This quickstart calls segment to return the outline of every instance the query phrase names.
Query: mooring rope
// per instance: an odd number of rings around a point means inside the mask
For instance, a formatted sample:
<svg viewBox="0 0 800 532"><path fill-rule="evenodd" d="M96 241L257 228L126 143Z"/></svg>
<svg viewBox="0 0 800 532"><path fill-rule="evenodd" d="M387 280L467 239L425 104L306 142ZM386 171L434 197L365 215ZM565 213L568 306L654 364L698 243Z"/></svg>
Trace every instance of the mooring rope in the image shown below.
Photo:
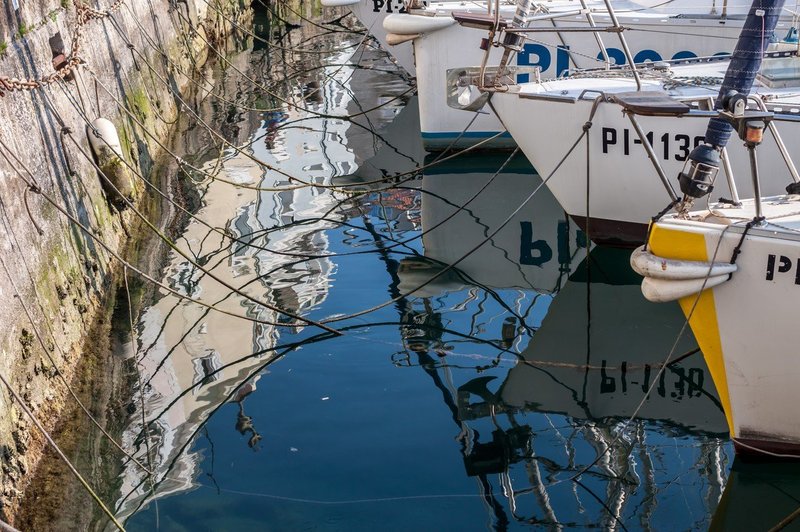
<svg viewBox="0 0 800 532"><path fill-rule="evenodd" d="M474 253L481 246L487 242L497 234L500 230L504 228L515 215L522 209L545 184L555 173L560 167L563 163L571 154L580 142L582 138L586 135L586 128L581 135L569 151L565 155L554 170L544 179L542 184L538 186L518 208L513 212L506 221L502 223L500 227L495 231L489 235L488 235L486 239L467 253L458 260L448 265L445 269L441 271L431 279L425 283L412 290L408 291L402 295L387 302L379 306L346 316L338 316L329 320L324 320L317 325L331 322L332 321L337 321L351 318L365 314L386 306L396 302L399 298L404 297L408 297L415 292L428 284L434 280L441 275L445 273L451 269L454 269L458 263ZM42 195L55 207L63 214L67 215L67 217L72 216L65 210L60 210L58 204L57 206L53 199L49 199L45 193L39 189L40 190L34 190L31 186L27 179L20 175L21 179L28 184L29 189ZM191 258L187 255L182 254L183 257L190 262L193 266L197 267L197 263L196 258ZM142 221L149 225L151 225L146 219L146 217L134 208L134 213L142 219ZM222 235L231 238L222 231L217 228L213 228L209 225L206 224L212 231L217 232ZM113 187L113 183L110 183L110 181L99 169L95 164L95 168L100 172L102 177ZM75 140L70 134L70 137L80 149L82 154L86 157L87 155L86 153ZM94 236L82 225L78 222L78 224L83 231L87 233L90 237L94 238ZM123 261L124 266L125 270L125 275L126 287L127 289L127 273L128 263ZM313 187L317 187L318 185L314 183L304 183L303 186ZM109 248L103 244L100 244L116 258L120 258L117 255L113 254ZM213 278L210 272L206 271L201 268L197 268L204 273L202 275L209 275ZM151 477L151 492L155 498L153 480ZM184 298L198 303L202 303L187 296L183 296ZM85 120L89 120L84 111L80 116ZM340 118L342 117L330 116L321 116L324 118ZM96 83L99 83L99 81L93 72L89 71L95 78ZM339 332L332 329L326 329L326 331L333 333ZM205 305L210 310L219 310L211 306ZM210 132L213 130L203 122L204 127L206 127ZM33 174L26 168L25 169L31 177L29 178L33 178ZM247 244L242 243L240 240L236 239L235 241L243 245L249 245L249 243ZM173 243L173 250L177 251L177 244ZM14 166L8 158L4 152L4 155L11 165ZM71 218L72 223L77 223L77 219ZM7 146L3 145L4 151L9 151ZM174 294L180 297L182 294L176 292L175 290ZM251 319L248 321L256 321L260 323L267 323L256 320ZM385 182L388 178L386 179L379 180L376 182ZM176 162L178 162L180 167L180 159L176 157ZM164 240L167 236L163 235L165 237L161 239L168 243L168 239ZM140 272L132 267L131 266L132 271ZM299 109L308 111L307 109L301 108L294 106ZM469 204L468 202L462 206L462 208ZM146 128L139 122L140 127ZM290 180L296 180L295 178L289 177ZM134 172L138 175L143 178L138 172ZM149 459L150 452L148 448L148 457ZM238 292L232 291L230 295ZM103 86L104 90L108 91L108 89ZM11 156L16 158L12 152ZM260 304L260 302L254 300L255 302ZM297 324L294 324L290 326L297 326ZM151 229L156 230L153 226ZM159 237L163 236L158 233ZM276 324L279 325L287 325L285 324ZM415 170L415 172L419 172L419 170ZM307 256L305 260L309 260ZM155 284L159 284L157 280ZM233 288L231 287L225 286L228 288ZM240 296L244 294L239 293ZM303 319L298 317L301 321ZM321 188L327 188L325 187L318 187ZM161 284L162 288L165 287ZM284 188L279 190L285 190ZM281 230L278 227L277 230ZM127 161L125 161L127 166ZM272 309L278 311L280 310ZM310 324L314 323L308 322ZM132 328L134 326L131 324ZM143 429L145 428L143 425Z"/></svg>
<svg viewBox="0 0 800 532"><path fill-rule="evenodd" d="M0 532L20 532L19 530L13 527L7 523L1 520L0 521Z"/></svg>

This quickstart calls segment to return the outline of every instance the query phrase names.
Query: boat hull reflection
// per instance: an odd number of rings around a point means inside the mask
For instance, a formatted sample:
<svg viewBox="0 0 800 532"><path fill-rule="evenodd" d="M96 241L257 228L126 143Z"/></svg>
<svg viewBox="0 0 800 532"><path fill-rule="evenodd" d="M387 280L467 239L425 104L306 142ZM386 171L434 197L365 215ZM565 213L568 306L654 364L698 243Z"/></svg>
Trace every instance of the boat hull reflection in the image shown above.
<svg viewBox="0 0 800 532"><path fill-rule="evenodd" d="M457 263L457 271L437 279L428 289L434 291L445 288L456 289L471 284L510 289L530 289L545 293L555 292L570 273L570 264L585 257L586 242L582 232L569 220L527 160L521 156L485 154L460 156L457 164L435 164L436 158L426 159L428 165L422 185L422 215L423 245L428 263L407 259L401 262L402 287L408 289L426 280L438 269Z"/></svg>
<svg viewBox="0 0 800 532"><path fill-rule="evenodd" d="M800 463L750 463L737 457L734 462L721 500L712 518L710 530L714 531L735 530L756 530L770 527L774 530L779 528L779 524L786 526L786 530L797 530L800 526L800 522L794 514L800 505Z"/></svg>
<svg viewBox="0 0 800 532"><path fill-rule="evenodd" d="M452 419L466 476L476 479L487 510L496 524L524 523L551 526L601 525L611 528L636 521L647 527L663 511L655 501L674 496L675 484L662 476L665 472L696 475L693 480L706 488L692 500L702 511L695 525L702 528L722 493L729 459L725 418L703 358L678 308L653 305L644 299L625 250L597 248L587 256L584 235L571 224L550 194L537 195L504 229L451 270L443 272L500 226L541 180L518 163L491 182L503 158L488 171L480 170L478 159L457 169L426 174L422 186L422 226L424 234L424 258L402 259L399 270L401 289L409 290L440 272L440 277L412 294L404 306L402 333L406 354L394 358L395 365L421 368L439 390ZM454 308L467 315L472 331L495 331L494 352L485 344L486 334L470 340L444 330L454 326ZM535 237L552 250L551 261L526 265L520 257L546 257L549 253L524 253L533 240L521 228L529 221ZM481 289L516 301L500 311L480 297ZM546 302L521 313L517 302L528 299ZM546 311L539 327L532 318L543 306ZM579 472L583 488L572 480ZM466 301L452 306L463 292ZM465 205L487 183L485 191Z"/></svg>
<svg viewBox="0 0 800 532"><path fill-rule="evenodd" d="M723 435L727 432L727 426L711 377L701 354L678 306L649 303L641 294L638 277L627 264L629 251L601 247L594 250L555 297L542 324L521 356L521 361L509 374L500 393L505 403L519 409L533 408L579 418L596 419L609 418L650 420L685 430L696 430Z"/></svg>

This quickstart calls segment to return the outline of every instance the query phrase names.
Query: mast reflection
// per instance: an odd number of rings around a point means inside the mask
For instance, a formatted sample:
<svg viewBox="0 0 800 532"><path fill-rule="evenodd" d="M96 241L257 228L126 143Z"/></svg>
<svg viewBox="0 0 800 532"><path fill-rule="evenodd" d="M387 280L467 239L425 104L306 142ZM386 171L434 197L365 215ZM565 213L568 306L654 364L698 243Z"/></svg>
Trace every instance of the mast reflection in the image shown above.
<svg viewBox="0 0 800 532"><path fill-rule="evenodd" d="M634 518L649 527L661 493L675 489L660 475L673 460L689 460L686 473L703 487L704 519L718 503L725 482L728 460L725 419L705 364L678 308L648 303L641 295L637 276L630 270L627 250L596 248L587 257L585 236L573 227L551 197L537 195L503 230L473 254L398 305L404 349L391 358L398 367L421 367L440 394L453 422L466 476L474 478L495 528L502 529L514 522L554 527L599 524L613 529ZM397 274L399 294L435 277L492 232L540 180L521 160L510 172L496 175L466 163L466 170L424 176L422 191L422 226L425 258L401 259ZM470 313L468 339L453 334L453 309ZM506 302L501 313L496 305L475 304L491 291ZM485 352L489 343L495 355L472 356L473 364L462 363L469 352ZM482 186L487 195L468 201ZM541 323L537 323L537 304L543 308Z"/></svg>

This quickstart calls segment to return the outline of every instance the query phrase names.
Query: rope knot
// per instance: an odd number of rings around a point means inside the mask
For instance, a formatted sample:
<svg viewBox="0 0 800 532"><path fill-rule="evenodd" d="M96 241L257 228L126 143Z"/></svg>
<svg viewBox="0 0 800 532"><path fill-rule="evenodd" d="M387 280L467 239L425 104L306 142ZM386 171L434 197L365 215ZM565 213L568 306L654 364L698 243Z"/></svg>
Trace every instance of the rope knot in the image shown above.
<svg viewBox="0 0 800 532"><path fill-rule="evenodd" d="M584 132L586 132L591 128L593 124L592 121L586 121L582 128Z"/></svg>

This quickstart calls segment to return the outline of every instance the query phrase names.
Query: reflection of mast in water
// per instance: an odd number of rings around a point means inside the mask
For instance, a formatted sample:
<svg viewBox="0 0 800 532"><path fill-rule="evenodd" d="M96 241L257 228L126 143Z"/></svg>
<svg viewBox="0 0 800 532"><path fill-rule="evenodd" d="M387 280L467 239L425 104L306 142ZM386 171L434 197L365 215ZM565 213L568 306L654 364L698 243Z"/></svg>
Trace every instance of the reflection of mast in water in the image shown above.
<svg viewBox="0 0 800 532"><path fill-rule="evenodd" d="M551 488L581 470L576 442L586 443L601 460L583 476L604 482L604 494L592 492L587 502L584 483L571 486L576 509L563 515L583 514L587 503L597 501L606 513L599 520L609 528L616 528L632 500L639 500L636 514L645 528L657 509L658 473L664 466L663 444L648 441L656 430L679 436L689 430L702 430L694 472L705 478L707 488L703 499L708 509L716 504L724 478L726 456L723 451L724 419L702 358L690 337L681 340L674 361L660 372L662 362L683 322L678 313L662 308L653 315L639 292L638 279L629 282L624 278L629 269L626 256L618 265L607 257L615 251L598 250L567 280L548 285L560 287L540 328L496 392L489 390L494 377L480 376L456 387L448 360L453 351L444 338L443 316L431 304L438 291L468 291L475 278L498 290L530 277L515 277L489 259L482 264L481 247L475 254L468 275L459 268L470 268L467 260L449 275L416 292L418 304L404 299L398 305L406 357L393 357L397 365L410 365L413 356L439 390L458 428L466 474L476 478L485 502L500 527L508 522L508 515L492 488L489 477L497 473L512 518L516 521L561 527ZM386 262L394 283L405 289L419 285L442 267L417 259ZM550 447L559 458L545 457L552 438L519 420L530 413L548 420L563 452ZM504 320L496 346L503 350L517 343L516 316ZM533 493L541 515L528 517L518 510L518 496ZM448 239L426 238L425 256L447 253ZM469 422L489 419L493 427L490 441L482 441ZM530 487L514 490L511 471L517 463L524 468ZM502 244L493 241L495 256L508 259L517 248L512 237ZM568 417L571 427L566 435L551 422L551 414ZM423 231L431 221L430 202L427 195L423 197ZM651 386L655 388L634 421L627 422ZM482 220L472 212L463 215L472 225ZM590 283L586 269L590 259L596 271ZM587 308L586 290L592 290L591 313ZM501 428L498 415L508 419L510 428ZM559 266L550 278L570 270ZM538 455L535 450L538 437L542 437Z"/></svg>
<svg viewBox="0 0 800 532"><path fill-rule="evenodd" d="M417 310L401 290L400 263L394 259L386 248L383 235L377 231L365 215L363 221L367 230L372 237L380 259L383 263L390 278L389 295L395 302L400 318L400 333L408 358L403 359L393 358L395 365L411 365L411 352L416 356L416 363L431 379L436 387L441 392L443 401L451 413L451 417L460 430L458 438L464 454L470 453L478 437L459 417L459 410L451 390L452 386L451 376L447 374L450 388L438 372L439 362L431 354L431 350L437 358L444 358L450 348L442 340L445 329L440 314L434 310L428 298L422 298L423 309ZM484 502L492 511L498 523L504 526L509 522L502 505L496 498L486 475L482 473L478 475Z"/></svg>

